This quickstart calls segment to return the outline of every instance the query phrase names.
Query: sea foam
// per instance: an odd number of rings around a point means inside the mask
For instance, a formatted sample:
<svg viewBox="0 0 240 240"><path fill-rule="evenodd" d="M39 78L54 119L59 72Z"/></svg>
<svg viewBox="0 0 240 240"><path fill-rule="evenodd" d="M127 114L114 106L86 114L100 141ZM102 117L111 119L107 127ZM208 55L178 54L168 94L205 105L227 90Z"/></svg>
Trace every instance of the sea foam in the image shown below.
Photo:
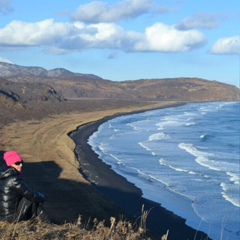
<svg viewBox="0 0 240 240"><path fill-rule="evenodd" d="M111 127L106 123L90 141L94 150L98 151L101 159L112 166L114 170L142 189L144 197L159 202L163 206L186 219L186 223L196 229L207 232L212 239L230 240L239 240L239 205L239 135L240 129L239 124L240 118L236 113L240 106L239 103L227 103L194 103L175 108L168 108L111 119L109 123Z"/></svg>

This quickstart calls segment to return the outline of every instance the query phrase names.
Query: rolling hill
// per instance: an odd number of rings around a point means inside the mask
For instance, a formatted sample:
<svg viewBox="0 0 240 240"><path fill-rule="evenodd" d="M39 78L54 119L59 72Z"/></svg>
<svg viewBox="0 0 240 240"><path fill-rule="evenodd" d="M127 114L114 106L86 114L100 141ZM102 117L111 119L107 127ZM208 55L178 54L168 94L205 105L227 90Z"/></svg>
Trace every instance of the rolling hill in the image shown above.
<svg viewBox="0 0 240 240"><path fill-rule="evenodd" d="M116 82L103 79L93 74L88 74L74 73L62 68L49 70L39 67L27 67L1 62L0 65L0 104L1 108L19 106L29 107L35 103L46 102L50 102L61 103L67 100L86 99L106 99L123 101L181 101L185 102L192 101L196 102L203 101L239 101L240 97L240 91L237 87L216 81L209 81L205 79L193 78L151 79L143 79L131 81Z"/></svg>

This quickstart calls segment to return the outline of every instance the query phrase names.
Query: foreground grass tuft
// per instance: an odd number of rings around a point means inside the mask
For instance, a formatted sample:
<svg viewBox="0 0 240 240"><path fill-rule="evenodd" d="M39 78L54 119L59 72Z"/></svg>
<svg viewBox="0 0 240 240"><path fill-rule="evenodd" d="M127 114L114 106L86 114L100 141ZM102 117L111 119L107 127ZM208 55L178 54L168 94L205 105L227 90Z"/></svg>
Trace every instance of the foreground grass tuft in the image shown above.
<svg viewBox="0 0 240 240"><path fill-rule="evenodd" d="M99 221L96 219L94 219L92 225L83 223L81 216L77 219L76 223L67 223L59 225L58 224L48 223L41 221L38 217L32 220L19 222L17 223L0 222L0 239L9 240L54 240L69 240L73 239L78 240L151 240L147 233L146 225L147 217L150 211L144 211L144 204L142 207L142 213L140 217L136 222L140 222L133 224L131 222L124 220L117 220L113 217L110 218L110 223L109 227L105 226L105 221ZM162 236L161 240L167 240L168 236L168 232L163 236Z"/></svg>
<svg viewBox="0 0 240 240"><path fill-rule="evenodd" d="M133 226L130 222L119 220L117 223L115 218L110 219L111 223L110 227L106 227L103 221L98 222L95 218L93 226L89 227L87 226L83 226L80 217L77 222L73 224L67 223L60 225L49 223L42 222L41 220L37 219L30 221L25 221L12 224L5 222L0 222L0 239L9 240L28 240L32 239L39 240L50 239L54 240L61 239L68 240L72 239L91 240L145 240L150 239L146 233L146 229L143 229L141 225L135 230Z"/></svg>

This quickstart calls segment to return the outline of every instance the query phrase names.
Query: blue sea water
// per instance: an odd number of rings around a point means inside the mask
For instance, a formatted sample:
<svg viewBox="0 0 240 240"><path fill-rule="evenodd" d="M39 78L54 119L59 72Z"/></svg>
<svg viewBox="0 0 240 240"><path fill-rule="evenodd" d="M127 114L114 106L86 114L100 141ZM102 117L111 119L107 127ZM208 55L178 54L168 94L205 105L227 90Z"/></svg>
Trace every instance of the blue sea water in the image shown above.
<svg viewBox="0 0 240 240"><path fill-rule="evenodd" d="M240 148L240 102L212 102L210 103L191 103L177 107L167 108L119 117L108 121L101 125L98 130L89 139L89 143L104 162L112 166L113 170L143 190L143 197L159 203L165 208L186 219L186 224L198 230L205 231L212 239L221 240L235 240L240 239L240 166L239 154Z"/></svg>

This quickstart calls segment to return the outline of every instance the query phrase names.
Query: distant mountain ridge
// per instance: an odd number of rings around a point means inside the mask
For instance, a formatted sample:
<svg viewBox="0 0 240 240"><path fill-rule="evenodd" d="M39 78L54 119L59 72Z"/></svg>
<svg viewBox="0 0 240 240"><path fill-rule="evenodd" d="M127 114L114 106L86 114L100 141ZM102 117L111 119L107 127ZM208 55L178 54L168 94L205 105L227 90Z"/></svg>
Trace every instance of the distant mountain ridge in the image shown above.
<svg viewBox="0 0 240 240"><path fill-rule="evenodd" d="M0 108L11 107L15 107L20 105L25 107L34 106L35 103L49 102L60 103L69 100L91 99L92 100L107 99L117 101L155 102L162 101L193 102L212 101L240 101L240 89L235 86L215 81L210 81L205 79L193 78L145 79L117 82L106 80L92 74L86 74L74 73L62 68L58 68L49 70L39 67L24 67L17 65L1 62L0 65Z"/></svg>
<svg viewBox="0 0 240 240"><path fill-rule="evenodd" d="M5 62L0 62L0 77L10 77L20 75L31 76L50 77L62 77L83 76L95 78L101 78L97 76L92 74L87 74L75 73L70 71L63 68L57 68L50 70L45 70L47 69L41 67L27 66L22 66L9 63Z"/></svg>

